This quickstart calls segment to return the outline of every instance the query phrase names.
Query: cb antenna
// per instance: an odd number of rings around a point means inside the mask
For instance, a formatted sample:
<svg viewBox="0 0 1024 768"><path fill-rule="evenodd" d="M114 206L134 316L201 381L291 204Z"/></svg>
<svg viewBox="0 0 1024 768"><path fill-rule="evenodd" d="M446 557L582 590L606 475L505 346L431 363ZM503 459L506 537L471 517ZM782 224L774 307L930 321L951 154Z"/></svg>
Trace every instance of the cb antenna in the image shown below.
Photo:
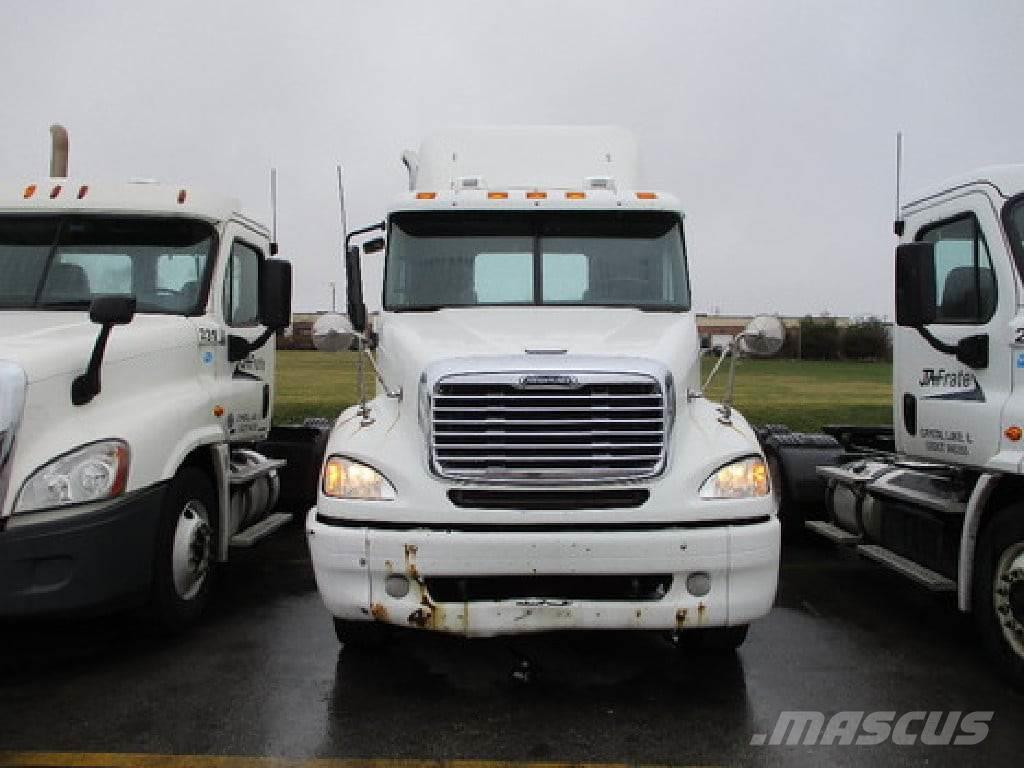
<svg viewBox="0 0 1024 768"><path fill-rule="evenodd" d="M343 179L343 168L339 163L336 167L337 176L339 207L340 224L341 230L341 240L344 245L347 245L347 216L345 206Z"/></svg>
<svg viewBox="0 0 1024 768"><path fill-rule="evenodd" d="M272 232L270 247L270 252L271 256L276 256L279 250L277 236L277 168L271 168L270 173L270 196L271 200Z"/></svg>
<svg viewBox="0 0 1024 768"><path fill-rule="evenodd" d="M896 180L895 211L893 230L895 235L898 237L902 236L904 231L904 222L901 217L901 187L902 165L902 132L897 130L896 139Z"/></svg>

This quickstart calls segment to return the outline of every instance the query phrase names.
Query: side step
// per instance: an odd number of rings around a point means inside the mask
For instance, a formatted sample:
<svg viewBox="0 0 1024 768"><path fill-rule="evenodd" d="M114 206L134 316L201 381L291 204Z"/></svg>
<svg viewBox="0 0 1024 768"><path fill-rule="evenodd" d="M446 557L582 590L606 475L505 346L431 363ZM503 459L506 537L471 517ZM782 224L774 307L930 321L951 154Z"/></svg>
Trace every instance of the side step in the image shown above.
<svg viewBox="0 0 1024 768"><path fill-rule="evenodd" d="M243 530L231 537L230 545L234 547L249 547L267 537L292 520L292 513L279 512L271 515L257 523Z"/></svg>
<svg viewBox="0 0 1024 768"><path fill-rule="evenodd" d="M844 530L826 521L820 520L809 520L805 522L805 527L812 532L824 537L837 544L842 545L849 545L858 544L862 541L862 537Z"/></svg>
<svg viewBox="0 0 1024 768"><path fill-rule="evenodd" d="M944 576L879 545L860 545L856 547L858 553L878 562L903 575L922 586L932 591L941 592L956 592L957 586L954 581Z"/></svg>

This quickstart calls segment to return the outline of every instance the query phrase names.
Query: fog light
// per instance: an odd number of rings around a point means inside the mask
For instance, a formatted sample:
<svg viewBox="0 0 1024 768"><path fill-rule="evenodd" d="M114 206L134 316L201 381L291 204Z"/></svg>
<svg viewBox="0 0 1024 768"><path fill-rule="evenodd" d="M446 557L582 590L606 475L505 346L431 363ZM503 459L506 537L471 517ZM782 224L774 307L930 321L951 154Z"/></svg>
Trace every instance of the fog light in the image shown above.
<svg viewBox="0 0 1024 768"><path fill-rule="evenodd" d="M397 598L403 598L409 593L410 587L409 581L405 576L392 574L385 579L385 591L390 597Z"/></svg>
<svg viewBox="0 0 1024 768"><path fill-rule="evenodd" d="M696 572L689 574L686 580L686 586L689 593L696 597L702 597L708 594L711 583L709 574L705 572Z"/></svg>

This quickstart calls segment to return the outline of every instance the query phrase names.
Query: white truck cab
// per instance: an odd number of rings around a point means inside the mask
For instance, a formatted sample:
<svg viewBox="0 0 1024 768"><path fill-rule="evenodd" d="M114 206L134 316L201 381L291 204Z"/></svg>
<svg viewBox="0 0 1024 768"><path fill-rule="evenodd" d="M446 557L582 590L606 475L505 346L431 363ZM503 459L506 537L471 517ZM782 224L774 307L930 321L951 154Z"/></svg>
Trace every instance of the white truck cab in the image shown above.
<svg viewBox="0 0 1024 768"><path fill-rule="evenodd" d="M342 413L331 434L317 503L306 526L318 586L341 641L377 643L392 625L475 636L563 629L701 630L709 642L738 646L750 623L768 612L775 596L780 546L779 526L758 441L741 415L704 399L680 204L672 195L643 187L637 178L636 144L619 128L524 128L462 129L427 139L418 154L404 154L411 185L375 229L387 234L382 309L369 323L363 304L358 249L348 250L349 318L380 376L375 397Z"/></svg>
<svg viewBox="0 0 1024 768"><path fill-rule="evenodd" d="M59 176L0 188L0 615L17 616L99 610L150 599L165 623L177 627L194 619L207 599L210 564L227 559L229 545L251 541L282 523L288 516L268 516L279 490L277 471L283 463L247 449L268 436L273 405L274 331L290 321L290 264L271 258L270 232L239 212L238 203L186 187L150 183L110 184Z"/></svg>
<svg viewBox="0 0 1024 768"><path fill-rule="evenodd" d="M982 641L1008 680L1024 690L1024 378L1024 165L985 168L924 190L902 207L895 227L900 243L895 254L897 323L894 330L893 425L887 436L877 428L833 427L827 430L844 444L833 449L832 465L817 468L826 483L826 518L805 523L813 531L885 565L931 590L955 594L959 610L974 614ZM784 435L765 439L770 455L778 449L780 487L796 490L806 462L799 461L804 436ZM821 435L808 444L821 447Z"/></svg>

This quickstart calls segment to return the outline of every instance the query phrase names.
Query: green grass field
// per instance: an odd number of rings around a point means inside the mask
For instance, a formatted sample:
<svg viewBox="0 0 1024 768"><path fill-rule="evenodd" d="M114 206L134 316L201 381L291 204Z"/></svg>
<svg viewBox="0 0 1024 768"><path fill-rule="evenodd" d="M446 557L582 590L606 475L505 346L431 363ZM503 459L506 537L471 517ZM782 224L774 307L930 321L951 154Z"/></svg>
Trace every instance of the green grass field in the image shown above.
<svg viewBox="0 0 1024 768"><path fill-rule="evenodd" d="M797 430L815 431L827 423L867 424L886 424L891 422L891 365L886 363L866 363L744 359L739 362L736 377L735 405L753 423L784 423ZM354 353L334 355L311 351L282 350L278 352L277 391L274 420L279 423L296 422L308 416L334 417L344 408L356 401L356 373ZM708 391L709 397L716 399L722 396L729 366L726 360ZM370 369L366 365L366 378L369 388L373 386ZM705 375L714 361L704 359Z"/></svg>

